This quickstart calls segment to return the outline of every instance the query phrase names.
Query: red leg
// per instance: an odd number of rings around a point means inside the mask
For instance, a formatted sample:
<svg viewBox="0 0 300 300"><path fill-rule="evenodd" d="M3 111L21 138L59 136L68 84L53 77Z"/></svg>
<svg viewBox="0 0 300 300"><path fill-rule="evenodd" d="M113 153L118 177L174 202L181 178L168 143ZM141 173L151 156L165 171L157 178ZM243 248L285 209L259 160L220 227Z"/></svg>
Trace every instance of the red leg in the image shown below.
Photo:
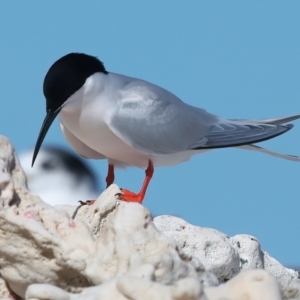
<svg viewBox="0 0 300 300"><path fill-rule="evenodd" d="M105 187L109 187L114 181L114 165L110 164L108 166L108 173L106 179L107 186ZM81 201L77 201L82 205L92 205L95 201L96 200L91 200L83 201L79 200Z"/></svg>
<svg viewBox="0 0 300 300"><path fill-rule="evenodd" d="M135 202L142 203L143 200L148 186L150 181L153 175L154 171L153 162L150 160L149 159L148 166L145 172L146 176L141 189L139 193L137 194L136 194L125 189L121 189L122 191L122 193L118 194L117 195L119 199L128 202Z"/></svg>
<svg viewBox="0 0 300 300"><path fill-rule="evenodd" d="M113 183L115 178L114 173L114 165L110 164L108 166L108 173L106 179L107 186L105 187L107 188Z"/></svg>

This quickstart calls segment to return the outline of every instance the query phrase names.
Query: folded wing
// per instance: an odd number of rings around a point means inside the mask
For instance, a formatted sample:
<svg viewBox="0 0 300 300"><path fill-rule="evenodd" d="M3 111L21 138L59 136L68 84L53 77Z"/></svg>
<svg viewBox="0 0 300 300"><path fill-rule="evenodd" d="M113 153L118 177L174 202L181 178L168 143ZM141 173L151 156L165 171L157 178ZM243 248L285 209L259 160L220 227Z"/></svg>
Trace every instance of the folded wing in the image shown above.
<svg viewBox="0 0 300 300"><path fill-rule="evenodd" d="M122 141L144 153L154 155L161 155L174 153L191 150L205 150L217 148L242 146L267 140L282 134L291 129L294 126L288 122L298 119L300 115L289 116L281 118L257 120L233 119L224 119L209 113L202 109L188 105L169 92L156 86L141 81L131 83L124 90L116 106L107 119L107 124L114 134L118 136Z"/></svg>

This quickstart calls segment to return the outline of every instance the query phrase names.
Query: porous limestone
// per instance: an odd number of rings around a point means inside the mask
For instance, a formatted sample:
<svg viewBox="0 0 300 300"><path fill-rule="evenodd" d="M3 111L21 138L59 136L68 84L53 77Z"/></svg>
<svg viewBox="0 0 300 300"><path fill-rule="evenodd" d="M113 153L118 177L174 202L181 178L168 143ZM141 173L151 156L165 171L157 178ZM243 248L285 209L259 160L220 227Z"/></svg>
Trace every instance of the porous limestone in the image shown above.
<svg viewBox="0 0 300 300"><path fill-rule="evenodd" d="M53 208L29 192L26 186L26 179L14 151L8 139L0 135L0 267L1 271L0 294L1 299L59 300L104 299L122 300L127 299L214 300L219 299L237 300L246 294L249 300L265 299L300 299L298 273L286 268L260 249L260 245L256 238L246 235L228 236L216 230L194 226L181 219L170 216L159 216L153 220L148 209L137 203L119 202L114 195L120 191L116 185L111 186L101 194L92 206L57 206Z"/></svg>
<svg viewBox="0 0 300 300"><path fill-rule="evenodd" d="M240 273L237 276L230 280L228 282L217 287L210 287L206 288L205 292L209 300L210 299L220 299L241 300L245 299L250 300L282 300L280 286L277 280L270 274L266 271L261 269L253 269L251 270L247 270Z"/></svg>

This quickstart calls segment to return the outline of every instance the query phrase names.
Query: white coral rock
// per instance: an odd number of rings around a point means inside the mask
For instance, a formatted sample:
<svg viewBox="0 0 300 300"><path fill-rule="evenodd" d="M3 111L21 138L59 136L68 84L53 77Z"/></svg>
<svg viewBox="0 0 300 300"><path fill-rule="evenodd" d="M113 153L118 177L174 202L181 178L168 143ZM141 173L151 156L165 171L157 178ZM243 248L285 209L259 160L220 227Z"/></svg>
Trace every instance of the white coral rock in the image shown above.
<svg viewBox="0 0 300 300"><path fill-rule="evenodd" d="M246 271L240 272L244 269L255 268L264 268L277 277L281 285L282 299L298 299L299 289L298 273L285 268L267 254L261 251L259 243L254 237L239 235L231 238L216 230L191 225L181 219L170 216L161 216L152 221L150 212L140 204L119 202L114 195L120 191L116 185L111 186L90 206L58 206L54 208L46 204L27 190L25 177L12 147L7 138L0 136L0 263L2 282L0 289L1 298L40 300L111 299L115 300L132 299L213 300L220 299L237 300L246 294L250 300L263 299L280 299L278 281L264 270ZM219 280L226 283L219 286Z"/></svg>
<svg viewBox="0 0 300 300"><path fill-rule="evenodd" d="M221 282L227 281L240 271L239 260L239 255L229 243L229 237L222 233L214 229L197 227L192 225L181 219L173 216L164 215L154 218L154 223L157 228L169 236L175 239L186 254L191 255L199 259L206 270L216 275Z"/></svg>
<svg viewBox="0 0 300 300"><path fill-rule="evenodd" d="M2 176L6 182L1 191L1 203L3 208L0 212L0 250L1 256L0 263L2 276L17 295L24 297L27 287L32 283L48 283L75 293L81 292L83 288L103 283L111 279L128 274L143 277L142 273L134 271L144 265L151 265L154 270L150 281L168 285L184 278L200 279L204 271L196 265L191 257L183 254L179 249L174 241L158 231L153 224L149 211L140 204L123 202L118 205L115 195L120 189L114 185L104 192L93 206L83 206L77 213L75 221L67 213L55 209L44 203L37 197L31 196L24 185L24 179L22 186L14 177L20 168L11 147L10 151L2 152L3 164L2 173L8 176ZM0 143L5 144L9 148L8 140L2 138ZM80 222L80 215L85 221Z"/></svg>
<svg viewBox="0 0 300 300"><path fill-rule="evenodd" d="M244 234L237 235L233 237L229 237L222 233L214 229L204 228L192 225L177 217L165 215L154 218L154 223L157 228L169 236L175 239L184 252L198 258L206 270L215 274L218 278L220 282L225 282L241 271L255 268L262 268L268 271L278 279L280 280L299 279L299 272L283 267L280 263L270 256L267 252L261 251L260 243L255 237Z"/></svg>
<svg viewBox="0 0 300 300"><path fill-rule="evenodd" d="M255 269L257 270L250 270L244 271L239 274L228 282L217 287L210 287L206 288L205 292L209 299L220 299L241 300L245 299L250 300L282 300L281 293L279 284L274 277L264 270Z"/></svg>
<svg viewBox="0 0 300 300"><path fill-rule="evenodd" d="M42 284L33 284L27 289L26 296L26 300L103 300L101 299L110 300L153 300L151 299L160 300L208 300L204 294L200 282L193 278L187 278L179 280L173 285L166 285L152 281L148 279L127 275L109 281L97 286L84 289L80 294L72 294L50 285Z"/></svg>

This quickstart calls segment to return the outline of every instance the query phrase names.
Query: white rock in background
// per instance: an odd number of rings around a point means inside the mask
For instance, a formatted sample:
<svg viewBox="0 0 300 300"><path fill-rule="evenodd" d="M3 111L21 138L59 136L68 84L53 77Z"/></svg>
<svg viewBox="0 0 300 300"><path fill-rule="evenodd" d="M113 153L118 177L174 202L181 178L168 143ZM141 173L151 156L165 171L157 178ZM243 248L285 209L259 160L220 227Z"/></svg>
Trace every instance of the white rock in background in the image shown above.
<svg viewBox="0 0 300 300"><path fill-rule="evenodd" d="M292 279L299 279L300 277L299 272L295 270L286 268L280 264L277 260L271 257L267 252L263 251L263 254L264 268L276 277L276 278L284 281Z"/></svg>
<svg viewBox="0 0 300 300"><path fill-rule="evenodd" d="M261 250L259 241L254 237L249 235L244 234L240 234L233 237L229 238L229 242L232 247L236 250L239 255L240 263L240 267L243 271L244 270L255 268L264 268L264 261L263 254Z"/></svg>
<svg viewBox="0 0 300 300"><path fill-rule="evenodd" d="M240 265L242 270L245 270L253 268L262 268L268 271L276 277L276 278L284 281L292 279L299 279L299 272L291 269L286 268L273 258L266 252L261 250L259 242L255 237L249 235L241 234L233 237L229 239L230 244L232 245L239 254L241 263Z"/></svg>
<svg viewBox="0 0 300 300"><path fill-rule="evenodd" d="M247 295L249 300L264 299L281 299L278 282L264 270L247 271L239 273L243 268L267 267L275 276L279 277L283 292L283 299L299 299L299 281L295 280L297 273L282 266L276 261L261 251L258 241L252 237L241 235L231 238L216 230L193 226L181 219L169 216L156 217L154 225L149 211L140 204L118 202L114 195L120 191L115 184L101 194L94 205L80 207L64 206L53 208L31 194L25 186L26 181L12 147L7 139L0 136L0 237L0 260L1 276L12 291L24 299L62 300L97 299L144 299L211 300L222 299L235 300L242 299L240 295ZM0 285L0 295L13 297L13 293L4 285ZM222 281L230 280L219 287L217 277Z"/></svg>
<svg viewBox="0 0 300 300"><path fill-rule="evenodd" d="M226 282L240 271L239 260L239 255L229 243L229 237L222 233L214 229L207 228L203 228L192 225L181 219L173 216L164 215L154 218L154 223L158 229L176 240L179 245L186 254L191 255L199 259L199 260L207 271L211 272L216 275L220 282Z"/></svg>
<svg viewBox="0 0 300 300"><path fill-rule="evenodd" d="M199 259L206 271L212 272L216 275L220 282L225 282L241 271L256 268L262 268L268 271L278 279L280 280L299 279L299 272L294 270L283 267L280 263L273 258L266 252L261 251L260 245L257 239L252 236L243 234L237 235L231 238L220 232L214 229L198 227L190 224L177 217L164 215L156 217L153 221L158 229L167 235L175 239L184 252Z"/></svg>

